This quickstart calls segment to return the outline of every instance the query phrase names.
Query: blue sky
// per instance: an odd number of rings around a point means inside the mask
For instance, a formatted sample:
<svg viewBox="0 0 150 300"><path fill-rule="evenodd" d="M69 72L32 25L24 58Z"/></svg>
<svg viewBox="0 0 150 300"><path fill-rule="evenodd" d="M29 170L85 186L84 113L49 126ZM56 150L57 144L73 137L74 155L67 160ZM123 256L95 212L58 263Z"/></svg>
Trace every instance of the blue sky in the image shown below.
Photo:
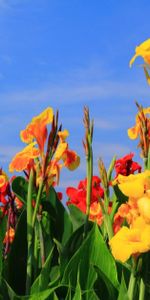
<svg viewBox="0 0 150 300"><path fill-rule="evenodd" d="M0 165L7 169L12 156L24 146L19 137L19 132L30 122L31 118L39 113L48 106L52 106L55 111L59 108L60 120L63 124L63 128L69 129L70 133L69 141L70 147L78 151L81 156L81 166L75 173L65 172L60 183L60 188L76 184L78 179L85 178L85 162L82 145L84 133L82 122L84 104L89 106L91 118L95 119L94 142L94 173L98 175L97 162L98 158L102 157L107 166L114 153L119 157L132 151L137 152L135 144L127 138L127 128L133 126L136 110L135 99L144 106L150 106L150 88L147 84L142 69L138 66L143 62L138 58L132 69L129 68L129 60L133 56L135 47L146 39L150 37L149 23L150 7L150 2L145 0L137 1L97 0L93 1L85 0L0 0L0 105L1 109L0 132Z"/></svg>

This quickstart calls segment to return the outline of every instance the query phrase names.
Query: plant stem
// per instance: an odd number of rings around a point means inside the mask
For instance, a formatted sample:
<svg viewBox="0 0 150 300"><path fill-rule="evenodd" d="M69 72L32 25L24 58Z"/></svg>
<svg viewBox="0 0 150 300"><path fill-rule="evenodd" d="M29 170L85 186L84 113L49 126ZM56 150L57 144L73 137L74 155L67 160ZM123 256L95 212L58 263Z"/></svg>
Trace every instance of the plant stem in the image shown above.
<svg viewBox="0 0 150 300"><path fill-rule="evenodd" d="M45 262L45 255L44 242L42 228L41 224L41 220L39 219L38 218L39 227L39 231L40 245L41 258L42 266L42 268Z"/></svg>
<svg viewBox="0 0 150 300"><path fill-rule="evenodd" d="M42 180L39 186L38 192L36 200L36 202L33 214L32 223L32 227L34 228L36 218L38 209L39 207L40 200L43 188L43 180Z"/></svg>
<svg viewBox="0 0 150 300"><path fill-rule="evenodd" d="M140 283L140 287L139 296L139 300L144 300L145 298L145 285L143 280L141 277Z"/></svg>
<svg viewBox="0 0 150 300"><path fill-rule="evenodd" d="M93 154L92 149L91 142L89 142L89 149L86 161L87 167L87 185L86 202L86 217L84 229L84 235L85 237L88 229L88 223L90 211L91 194L92 190L92 184L93 168Z"/></svg>
<svg viewBox="0 0 150 300"><path fill-rule="evenodd" d="M131 300L135 299L133 298L134 296L134 290L136 281L136 277L135 277L133 272L131 272L129 284L128 289L128 295L130 300Z"/></svg>
<svg viewBox="0 0 150 300"><path fill-rule="evenodd" d="M32 241L33 235L32 218L32 195L34 179L34 173L32 169L31 168L29 179L28 191L27 198L27 236L28 250L27 265L27 269L26 286L26 295L28 295L30 291L31 282L32 270Z"/></svg>

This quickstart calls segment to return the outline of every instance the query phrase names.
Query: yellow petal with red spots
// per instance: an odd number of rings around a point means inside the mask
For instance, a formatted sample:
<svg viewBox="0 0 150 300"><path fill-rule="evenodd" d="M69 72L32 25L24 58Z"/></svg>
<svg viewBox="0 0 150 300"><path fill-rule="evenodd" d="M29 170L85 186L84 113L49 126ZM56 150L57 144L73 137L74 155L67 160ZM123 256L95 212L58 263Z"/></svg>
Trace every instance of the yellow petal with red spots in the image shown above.
<svg viewBox="0 0 150 300"><path fill-rule="evenodd" d="M54 159L58 161L59 160L61 159L63 154L67 148L68 146L69 145L65 142L61 143L59 143L59 144L54 155Z"/></svg>
<svg viewBox="0 0 150 300"><path fill-rule="evenodd" d="M27 146L21 151L16 154L12 160L9 166L9 171L12 172L16 170L17 171L22 171L26 169L31 159L33 159L39 156L40 154L38 149L33 146L37 143L33 142Z"/></svg>

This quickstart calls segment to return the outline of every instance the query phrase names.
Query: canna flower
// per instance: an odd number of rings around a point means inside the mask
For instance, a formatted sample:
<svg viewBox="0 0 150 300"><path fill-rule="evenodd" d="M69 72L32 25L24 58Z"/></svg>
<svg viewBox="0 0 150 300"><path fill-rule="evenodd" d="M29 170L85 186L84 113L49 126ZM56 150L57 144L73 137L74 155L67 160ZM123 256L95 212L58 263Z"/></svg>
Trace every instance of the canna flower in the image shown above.
<svg viewBox="0 0 150 300"><path fill-rule="evenodd" d="M139 137L140 133L143 123L145 123L145 126L147 122L150 127L149 120L147 117L148 114L150 114L150 107L146 107L148 108L143 108L142 111L139 111L136 116L136 121L134 126L128 129L128 134L129 138L134 140L135 139ZM150 128L148 128L149 130L149 136L150 134Z"/></svg>
<svg viewBox="0 0 150 300"><path fill-rule="evenodd" d="M139 174L141 171L141 167L138 163L133 161L132 159L134 155L135 154L131 153L117 160L116 161L114 166L115 168L116 173L116 177L120 174L126 176L131 175L129 174L134 174L137 170Z"/></svg>
<svg viewBox="0 0 150 300"><path fill-rule="evenodd" d="M150 39L148 39L135 48L135 54L130 61L129 66L130 64L130 68L131 67L133 63L138 56L141 56L144 60L146 64L150 64Z"/></svg>
<svg viewBox="0 0 150 300"><path fill-rule="evenodd" d="M144 218L147 223L150 223L150 190L148 190L144 195L143 197L137 200L137 204L139 211L140 215Z"/></svg>
<svg viewBox="0 0 150 300"><path fill-rule="evenodd" d="M30 143L34 141L32 140L36 140L37 143L41 153L45 152L44 151L44 147L47 137L48 132L47 129L47 124L52 123L53 117L53 112L52 108L49 107L46 109L40 114L32 119L31 123L27 125L27 127L23 130L20 133L21 140L26 143Z"/></svg>
<svg viewBox="0 0 150 300"><path fill-rule="evenodd" d="M148 116L150 113L150 107L144 108L137 103L136 102L139 111L138 112L136 116L136 121L134 126L128 129L128 134L129 138L135 140L133 139L139 138L139 142L138 147L140 147L142 151L141 152L141 157L145 158L144 159L145 167L147 167L147 161L150 143L150 119Z"/></svg>
<svg viewBox="0 0 150 300"><path fill-rule="evenodd" d="M9 171L11 172L15 171L15 170L20 172L21 171L28 169L29 165L33 162L33 159L38 157L40 155L39 150L33 146L37 143L33 142L27 146L21 151L16 154L12 160L9 166Z"/></svg>
<svg viewBox="0 0 150 300"><path fill-rule="evenodd" d="M100 179L98 176L93 176L92 181L92 193L91 197L90 210L89 219L92 221L96 221L98 225L101 225L103 220L102 210L99 201L100 198L103 198L104 194L104 192L100 185L101 180ZM68 187L66 190L66 193L69 198L68 202L67 200L67 205L68 205L72 204L76 206L85 214L86 214L86 196L87 190L86 192L87 184L87 179L83 179L85 180L80 181L77 188L72 187Z"/></svg>
<svg viewBox="0 0 150 300"><path fill-rule="evenodd" d="M122 193L129 197L134 198L139 198L143 196L145 191L150 188L150 170L145 170L147 171L137 174L131 174L128 176L124 176L119 174L117 178L112 182L114 184L112 185L118 184L119 189L123 192Z"/></svg>
<svg viewBox="0 0 150 300"><path fill-rule="evenodd" d="M138 226L136 227L130 228L123 226L117 233L109 242L109 244L111 248L112 253L115 259L120 261L124 263L125 262L129 259L131 255L136 254L142 253L146 252L150 250L150 225L148 225L143 222L143 227L139 228Z"/></svg>

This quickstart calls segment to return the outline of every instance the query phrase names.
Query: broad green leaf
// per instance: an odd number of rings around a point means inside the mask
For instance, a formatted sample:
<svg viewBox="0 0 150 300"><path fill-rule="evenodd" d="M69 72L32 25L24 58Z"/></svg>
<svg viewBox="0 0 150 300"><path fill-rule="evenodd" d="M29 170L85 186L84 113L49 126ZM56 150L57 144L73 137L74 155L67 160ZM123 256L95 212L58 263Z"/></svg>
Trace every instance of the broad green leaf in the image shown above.
<svg viewBox="0 0 150 300"><path fill-rule="evenodd" d="M42 269L39 276L36 279L33 284L31 288L31 294L34 294L36 292L40 292L44 290L48 287L48 284L50 280L49 276L50 272L51 262L53 257L53 253L54 247L53 247L49 254L49 256L48 256Z"/></svg>
<svg viewBox="0 0 150 300"><path fill-rule="evenodd" d="M75 231L73 233L63 248L63 250L60 257L60 270L61 274L63 274L66 267L66 266L71 258L80 247L83 241L84 226L82 226Z"/></svg>
<svg viewBox="0 0 150 300"><path fill-rule="evenodd" d="M26 204L27 198L28 184L29 183L25 180L26 179L20 176L19 176L15 178L12 183L12 189L16 196L25 204Z"/></svg>
<svg viewBox="0 0 150 300"><path fill-rule="evenodd" d="M68 206L70 213L70 217L73 225L73 229L74 231L78 228L85 223L86 215L79 209L74 205L70 205Z"/></svg>
<svg viewBox="0 0 150 300"><path fill-rule="evenodd" d="M111 280L102 272L101 271L98 267L94 266L96 272L98 276L97 280L96 281L94 286L95 288L95 293L97 290L97 295L100 296L101 300L106 300L104 299L111 300L116 300L116 299L118 292L116 288L115 288L111 282Z"/></svg>
<svg viewBox="0 0 150 300"><path fill-rule="evenodd" d="M121 283L119 289L119 294L117 300L130 300L128 296L128 293L125 281L123 274L122 272L122 276Z"/></svg>
<svg viewBox="0 0 150 300"><path fill-rule="evenodd" d="M68 213L66 209L63 205L59 199L58 201L57 195L53 187L51 187L49 191L49 194L46 200L49 202L52 208L48 211L50 215L51 219L51 228L53 231L53 236L60 242L61 242L63 246L69 238L72 233L72 224Z"/></svg>
<svg viewBox="0 0 150 300"><path fill-rule="evenodd" d="M97 266L100 270L105 276L105 277L109 279L114 288L118 289L119 283L118 283L116 266L115 262L104 241L96 224L94 224L92 229L83 243L70 260L66 267L62 280L62 284L67 284L70 279L71 284L74 288L76 287L78 268L80 272L80 284L82 290L88 290L92 288L96 280L97 276L96 272L92 266Z"/></svg>

